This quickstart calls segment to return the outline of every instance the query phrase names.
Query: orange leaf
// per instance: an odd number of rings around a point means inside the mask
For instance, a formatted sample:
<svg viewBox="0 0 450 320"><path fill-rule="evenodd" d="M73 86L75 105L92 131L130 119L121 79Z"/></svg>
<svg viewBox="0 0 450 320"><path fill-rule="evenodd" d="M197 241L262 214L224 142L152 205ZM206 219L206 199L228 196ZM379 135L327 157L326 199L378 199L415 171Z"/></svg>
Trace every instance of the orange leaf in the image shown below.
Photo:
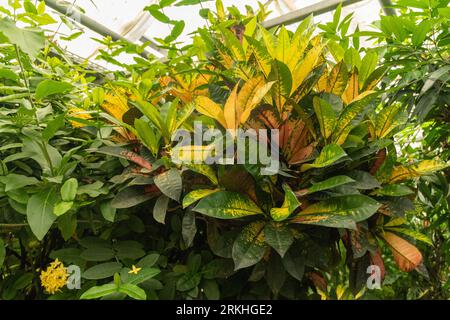
<svg viewBox="0 0 450 320"><path fill-rule="evenodd" d="M390 232L386 232L382 237L388 244L393 254L395 262L402 271L409 272L413 270L421 263L422 259L422 255L418 249L413 245L407 241L400 237Z"/></svg>

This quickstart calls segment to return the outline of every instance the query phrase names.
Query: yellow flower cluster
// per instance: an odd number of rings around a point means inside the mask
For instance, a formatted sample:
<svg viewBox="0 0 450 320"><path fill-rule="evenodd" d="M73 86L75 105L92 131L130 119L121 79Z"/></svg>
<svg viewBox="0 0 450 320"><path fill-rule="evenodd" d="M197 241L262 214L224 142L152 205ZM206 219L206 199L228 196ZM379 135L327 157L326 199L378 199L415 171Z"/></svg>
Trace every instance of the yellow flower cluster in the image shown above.
<svg viewBox="0 0 450 320"><path fill-rule="evenodd" d="M43 286L48 294L54 294L67 284L68 274L66 267L65 269L64 264L57 259L50 264L45 271L42 271L40 277L42 288Z"/></svg>

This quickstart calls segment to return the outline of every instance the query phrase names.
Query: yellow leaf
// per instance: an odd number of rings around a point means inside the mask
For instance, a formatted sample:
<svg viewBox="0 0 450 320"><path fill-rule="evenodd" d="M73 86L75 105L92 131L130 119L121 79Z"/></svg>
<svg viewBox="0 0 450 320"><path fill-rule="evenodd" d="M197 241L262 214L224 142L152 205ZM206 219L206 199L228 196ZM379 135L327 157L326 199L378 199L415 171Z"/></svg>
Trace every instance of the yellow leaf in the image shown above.
<svg viewBox="0 0 450 320"><path fill-rule="evenodd" d="M375 133L377 138L384 138L390 133L397 127L402 124L407 120L407 115L403 111L403 105L400 103L394 103L389 106L382 109L377 115L375 121Z"/></svg>
<svg viewBox="0 0 450 320"><path fill-rule="evenodd" d="M413 245L407 241L400 237L390 232L385 232L382 236L389 246L393 254L395 262L402 271L409 272L415 269L422 261L422 255L418 249Z"/></svg>
<svg viewBox="0 0 450 320"><path fill-rule="evenodd" d="M278 36L278 38L276 50L276 59L285 63L289 57L291 45L290 44L290 39L289 34L285 27L283 26L282 26Z"/></svg>
<svg viewBox="0 0 450 320"><path fill-rule="evenodd" d="M250 79L246 82L240 91L238 97L236 109L237 116L240 121L242 113L248 108L251 108L251 105L256 94L259 88L264 85L265 81L263 76L259 76Z"/></svg>
<svg viewBox="0 0 450 320"><path fill-rule="evenodd" d="M334 95L341 96L345 89L347 85L347 82L349 77L346 65L343 60L341 62L335 65L330 74L328 81L327 88L326 92L336 94Z"/></svg>
<svg viewBox="0 0 450 320"><path fill-rule="evenodd" d="M246 107L245 107L243 112L240 116L240 121L243 125L246 122L252 112L264 98L265 96L270 90L275 82L272 81L264 84L258 87L250 102L246 104Z"/></svg>
<svg viewBox="0 0 450 320"><path fill-rule="evenodd" d="M309 50L302 62L299 63L292 74L293 80L292 88L291 90L291 94L300 86L309 74L318 64L319 58L322 52L323 45L318 45Z"/></svg>
<svg viewBox="0 0 450 320"><path fill-rule="evenodd" d="M347 88L346 89L343 93L342 98L345 104L349 104L358 96L359 92L358 72L356 68L355 68L351 74L349 79Z"/></svg>
<svg viewBox="0 0 450 320"><path fill-rule="evenodd" d="M224 111L223 112L226 124L225 128L228 129L236 129L237 127L236 113L237 109L236 107L238 99L237 95L237 91L240 84L236 84L235 88L233 90L227 100L224 107Z"/></svg>
<svg viewBox="0 0 450 320"><path fill-rule="evenodd" d="M120 90L116 89L114 93L108 93L105 95L105 99L103 104L101 106L103 110L104 110L116 119L120 121L122 121L123 116L129 109L127 102L127 98L125 95L121 94Z"/></svg>
<svg viewBox="0 0 450 320"><path fill-rule="evenodd" d="M432 173L437 171L442 170L450 166L450 163L446 163L438 160L424 160L418 164L411 166L407 167L403 166L398 166L394 167L389 180L390 183L411 179Z"/></svg>
<svg viewBox="0 0 450 320"><path fill-rule="evenodd" d="M203 96L200 96L196 98L196 107L197 111L204 115L205 115L216 120L226 129L227 125L224 115L224 113L221 107L213 101L207 97Z"/></svg>

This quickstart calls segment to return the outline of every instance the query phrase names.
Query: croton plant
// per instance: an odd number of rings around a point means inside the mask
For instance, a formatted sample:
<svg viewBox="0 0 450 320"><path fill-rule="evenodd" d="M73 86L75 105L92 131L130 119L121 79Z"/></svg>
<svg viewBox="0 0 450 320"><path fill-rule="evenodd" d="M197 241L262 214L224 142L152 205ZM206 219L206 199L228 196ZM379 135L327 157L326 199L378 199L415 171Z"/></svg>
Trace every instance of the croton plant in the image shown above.
<svg viewBox="0 0 450 320"><path fill-rule="evenodd" d="M359 43L347 46L342 54L336 54L336 43L315 27L312 16L301 22L294 32L281 27L268 30L262 24L266 14L263 7L256 13L241 14L231 7L227 14L219 0L216 13L206 10L201 13L209 22L208 26L198 30L191 45L181 49L170 47L168 61L138 64L127 74L117 73L114 80L95 80L87 91L87 101L63 110L74 132L83 132L83 159L77 157L78 165L88 175L78 187L77 179L65 179L45 194L60 192L63 199L52 202L54 219L43 228L28 215L31 230L38 240L47 239L53 223L62 219L69 213L75 220L78 213L91 223L91 227L74 227L63 235L70 249L55 245L50 257L73 262L81 257L85 279L98 281L86 285L82 298L143 298L204 297L208 298L231 297L308 297L308 287L327 297L327 274L337 266L347 265L349 288L348 297L359 297L366 284L368 266L378 266L383 279L385 272L382 254L387 247L401 271L423 270L421 253L411 240L428 241L426 237L407 227L404 213L413 209L414 179L449 166L437 159L407 164L398 163L395 137L408 120L406 112L399 103L383 104L379 98L385 92L379 84L388 70L382 64L375 48L359 48ZM217 129L236 140L236 129L278 130L278 141L265 140L267 151L275 143L279 151L279 170L263 175L263 163L215 164L181 162L173 156L178 146L173 137L180 130L193 132L197 121L207 129ZM207 152L218 146L215 141L185 148L189 152ZM163 4L151 6L150 12L161 17ZM8 175L0 176L0 187L8 186ZM135 287L144 282L144 293ZM150 268L157 262L161 271ZM11 193L0 194L16 200Z"/></svg>

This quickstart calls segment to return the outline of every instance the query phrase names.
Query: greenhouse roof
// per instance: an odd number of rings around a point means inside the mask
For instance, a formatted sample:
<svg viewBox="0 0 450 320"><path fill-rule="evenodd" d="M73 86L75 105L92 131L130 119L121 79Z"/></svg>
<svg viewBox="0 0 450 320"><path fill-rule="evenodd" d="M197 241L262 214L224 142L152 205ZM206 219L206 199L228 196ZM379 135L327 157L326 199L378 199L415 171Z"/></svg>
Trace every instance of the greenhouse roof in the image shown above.
<svg viewBox="0 0 450 320"><path fill-rule="evenodd" d="M158 3L158 0L45 0L48 7L52 8L51 13L57 22L47 25L47 28L59 35L58 42L63 49L84 59L94 60L102 46L96 39L100 39L105 35L110 35L114 39L120 38L136 44L152 42L146 51L162 58L165 54L164 50L158 48L156 38L163 38L171 34L170 26L155 19L145 8ZM352 29L358 25L366 27L376 20L380 12L385 8L386 0L350 0L345 1L337 0L259 0L269 8L270 13L266 22L266 28L282 24L286 25L291 29L295 28L296 22L313 13L316 24L332 20L332 11L341 1L344 6L342 12L343 16L353 12ZM206 24L206 20L199 15L199 11L206 8L215 9L215 1L202 1L198 4L193 5L175 6L179 1L175 1L173 5L164 8L164 14L171 19L185 21L185 28L177 41L187 43L191 36L192 32ZM223 0L224 6L235 6L243 12L249 6L256 10L258 9L258 0ZM123 63L131 62L132 57L124 53L117 59ZM96 61L102 66L111 69L116 68L103 61ZM58 14L67 23L61 23ZM71 41L66 41L69 36ZM6 0L0 0L0 4Z"/></svg>

